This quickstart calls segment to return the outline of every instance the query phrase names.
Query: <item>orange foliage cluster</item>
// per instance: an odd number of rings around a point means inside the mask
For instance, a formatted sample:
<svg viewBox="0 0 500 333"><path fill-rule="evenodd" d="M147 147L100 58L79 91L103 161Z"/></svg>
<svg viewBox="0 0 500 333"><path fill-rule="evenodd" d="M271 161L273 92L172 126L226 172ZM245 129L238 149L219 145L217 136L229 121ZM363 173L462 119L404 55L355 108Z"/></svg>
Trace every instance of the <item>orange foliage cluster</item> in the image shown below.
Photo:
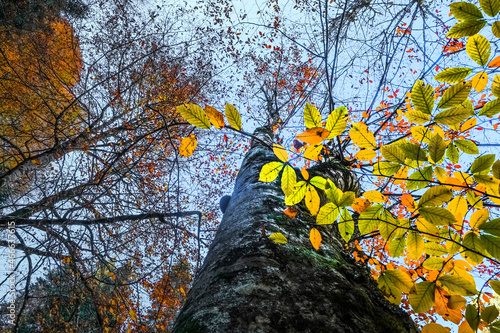
<svg viewBox="0 0 500 333"><path fill-rule="evenodd" d="M82 68L82 63L78 43L68 22L63 20L50 23L51 31L47 32L37 31L18 31L0 27L0 37L2 41L0 59L0 109L2 113L0 120L0 135L4 143L0 152L0 162L4 168L11 168L35 153L48 147L52 147L57 140L69 137L80 131L80 118L84 116L84 111L77 106L71 90L79 78L79 74Z"/></svg>

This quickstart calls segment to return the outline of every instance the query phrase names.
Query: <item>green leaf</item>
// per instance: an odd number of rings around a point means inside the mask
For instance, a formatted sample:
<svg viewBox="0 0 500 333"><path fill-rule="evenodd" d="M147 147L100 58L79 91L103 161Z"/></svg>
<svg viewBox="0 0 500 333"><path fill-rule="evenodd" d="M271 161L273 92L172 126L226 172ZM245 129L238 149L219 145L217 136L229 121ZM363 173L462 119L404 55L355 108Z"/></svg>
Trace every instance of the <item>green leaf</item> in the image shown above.
<svg viewBox="0 0 500 333"><path fill-rule="evenodd" d="M429 161L432 163L440 163L442 160L444 156L447 146L447 144L442 138L439 134L435 134L432 138L430 142L428 147L429 153Z"/></svg>
<svg viewBox="0 0 500 333"><path fill-rule="evenodd" d="M389 244L389 251L392 257L398 257L404 254L404 253L406 246L406 238L403 236L399 237L397 237L391 240Z"/></svg>
<svg viewBox="0 0 500 333"><path fill-rule="evenodd" d="M414 259L418 259L422 256L424 249L424 244L425 246L424 240L421 235L418 231L410 230L408 233L407 237L407 241L408 257Z"/></svg>
<svg viewBox="0 0 500 333"><path fill-rule="evenodd" d="M492 33L493 33L495 37L500 38L500 21L495 21L492 25Z"/></svg>
<svg viewBox="0 0 500 333"><path fill-rule="evenodd" d="M456 294L464 296L472 296L478 294L476 287L467 280L457 275L442 275L438 279L444 288L451 294Z"/></svg>
<svg viewBox="0 0 500 333"><path fill-rule="evenodd" d="M496 99L487 103L483 106L478 114L479 116L483 116L484 115L488 117L492 117L500 112L500 99Z"/></svg>
<svg viewBox="0 0 500 333"><path fill-rule="evenodd" d="M418 144L411 143L406 141L402 141L398 143L397 142L396 146L403 151L406 157L412 160L417 161L427 161L427 150L423 148Z"/></svg>
<svg viewBox="0 0 500 333"><path fill-rule="evenodd" d="M492 256L497 259L500 259L500 238L495 236L484 234L480 236L480 240L484 247L491 255Z"/></svg>
<svg viewBox="0 0 500 333"><path fill-rule="evenodd" d="M424 281L415 285L416 293L410 293L409 298L410 304L415 312L418 313L426 312L434 305L435 299L435 283L428 281Z"/></svg>
<svg viewBox="0 0 500 333"><path fill-rule="evenodd" d="M500 9L500 1L496 0L479 0L479 3L481 8L488 16L493 17L497 15L499 13Z"/></svg>
<svg viewBox="0 0 500 333"><path fill-rule="evenodd" d="M453 143L450 143L447 148L446 151L446 155L453 164L457 164L459 160L459 153L457 149Z"/></svg>
<svg viewBox="0 0 500 333"><path fill-rule="evenodd" d="M478 20L483 18L482 12L477 8L477 6L471 3L463 2L458 2L450 4L450 10L453 15L457 20L462 21Z"/></svg>
<svg viewBox="0 0 500 333"><path fill-rule="evenodd" d="M496 280L490 280L490 283L489 281L490 286L494 291L497 295L500 295L500 281Z"/></svg>
<svg viewBox="0 0 500 333"><path fill-rule="evenodd" d="M284 168L281 179L281 187L286 197L293 193L294 187L297 181L296 179L296 175L295 171L291 166L287 165Z"/></svg>
<svg viewBox="0 0 500 333"><path fill-rule="evenodd" d="M354 201L355 197L355 193L351 191L345 191L341 196L338 202L338 206L343 207L347 207L352 205Z"/></svg>
<svg viewBox="0 0 500 333"><path fill-rule="evenodd" d="M437 257L430 257L426 259L422 264L423 267L430 270L439 270L443 268L444 260L443 258Z"/></svg>
<svg viewBox="0 0 500 333"><path fill-rule="evenodd" d="M449 31L446 36L450 38L459 38L476 34L486 25L486 20L472 20L468 21L460 22L454 25Z"/></svg>
<svg viewBox="0 0 500 333"><path fill-rule="evenodd" d="M444 208L440 207L421 207L418 211L427 221L435 225L451 225L456 222L456 218L451 212Z"/></svg>
<svg viewBox="0 0 500 333"><path fill-rule="evenodd" d="M478 34L476 34L470 37L469 36L466 46L466 51L470 58L475 61L478 65L483 66L487 64L490 57L490 42L486 38Z"/></svg>
<svg viewBox="0 0 500 333"><path fill-rule="evenodd" d="M482 319L489 324L490 324L495 320L496 320L500 313L496 306L492 305L485 308L481 311L481 319Z"/></svg>
<svg viewBox="0 0 500 333"><path fill-rule="evenodd" d="M287 206L291 206L296 204L298 203L304 198L307 186L307 182L303 181L300 181L295 184L293 192L289 195L285 197L285 203Z"/></svg>
<svg viewBox="0 0 500 333"><path fill-rule="evenodd" d="M479 154L479 150L474 142L464 139L456 139L454 142L457 148L467 154Z"/></svg>
<svg viewBox="0 0 500 333"><path fill-rule="evenodd" d="M326 179L320 176L315 176L311 179L310 180L310 184L311 184L316 187L320 189L321 189L325 190L327 181Z"/></svg>
<svg viewBox="0 0 500 333"><path fill-rule="evenodd" d="M422 196L419 201L418 207L435 206L439 206L443 205L443 203L448 201L452 198L453 194L452 190L445 186L441 185L439 186L435 186L428 189Z"/></svg>
<svg viewBox="0 0 500 333"><path fill-rule="evenodd" d="M407 186L406 188L409 190L412 190L424 188L432 178L433 171L431 166L429 166L419 170L416 170L413 174L409 176Z"/></svg>
<svg viewBox="0 0 500 333"><path fill-rule="evenodd" d="M358 219L358 227L361 234L362 235L368 234L375 230L378 226L379 222L379 218L381 214L384 209L382 205L374 205L369 207L364 211L360 215Z"/></svg>
<svg viewBox="0 0 500 333"><path fill-rule="evenodd" d="M272 233L268 238L277 243L285 244L287 243L287 239L286 238L283 234L278 232L279 233Z"/></svg>
<svg viewBox="0 0 500 333"><path fill-rule="evenodd" d="M465 317L471 329L474 331L478 328L480 321L480 319L478 311L473 304L468 304L466 307Z"/></svg>
<svg viewBox="0 0 500 333"><path fill-rule="evenodd" d="M322 127L322 121L321 123L322 118L320 113L315 106L312 105L308 103L306 103L306 105L304 109L304 119L306 128Z"/></svg>
<svg viewBox="0 0 500 333"><path fill-rule="evenodd" d="M430 121L430 114L426 114L420 111L416 110L412 110L405 113L405 115L409 122L417 124L423 124L429 121Z"/></svg>
<svg viewBox="0 0 500 333"><path fill-rule="evenodd" d="M450 68L446 69L439 73L434 77L435 80L440 82L455 83L463 81L472 71L472 69L470 68L460 67L456 67L454 68Z"/></svg>
<svg viewBox="0 0 500 333"><path fill-rule="evenodd" d="M470 115L469 111L461 106L457 106L443 111L434 116L434 121L439 124L449 125L453 125L458 124L469 117Z"/></svg>
<svg viewBox="0 0 500 333"><path fill-rule="evenodd" d="M263 166L260 172L259 179L259 181L266 182L271 182L275 180L278 176L279 172L283 169L284 165L282 162L273 161L268 163Z"/></svg>
<svg viewBox="0 0 500 333"><path fill-rule="evenodd" d="M331 224L335 222L340 214L340 210L341 208L330 202L321 207L317 216L316 223L319 225Z"/></svg>
<svg viewBox="0 0 500 333"><path fill-rule="evenodd" d="M398 171L401 167L401 165L397 163L387 162L378 162L373 165L373 174L379 176L383 176L388 177L392 176L398 172Z"/></svg>
<svg viewBox="0 0 500 333"><path fill-rule="evenodd" d="M211 124L204 110L199 106L195 104L185 104L177 106L177 112L190 124L202 128L206 129L210 129Z"/></svg>
<svg viewBox="0 0 500 333"><path fill-rule="evenodd" d="M447 249L441 245L437 243L433 242L429 242L425 244L424 248L424 252L430 255L434 256L438 256L447 255L448 253Z"/></svg>
<svg viewBox="0 0 500 333"><path fill-rule="evenodd" d="M500 218L496 218L498 219L493 219L484 223L481 224L478 228L484 232L492 235L499 236L500 236Z"/></svg>
<svg viewBox="0 0 500 333"><path fill-rule="evenodd" d="M385 145L381 147L381 151L382 155L387 161L394 162L401 164L404 164L405 160L405 156L404 152L394 145Z"/></svg>
<svg viewBox="0 0 500 333"><path fill-rule="evenodd" d="M500 160L496 160L492 167L492 174L496 179L500 179Z"/></svg>
<svg viewBox="0 0 500 333"><path fill-rule="evenodd" d="M409 275L406 273L398 269L387 269L382 275L387 279L389 283L396 287L400 292L409 293L411 288L413 287L413 282Z"/></svg>
<svg viewBox="0 0 500 333"><path fill-rule="evenodd" d="M481 253L484 253L484 249L483 242L479 238L474 232L469 232L464 235L462 243L463 249L462 256L469 261L469 260L475 265L481 263L484 257Z"/></svg>
<svg viewBox="0 0 500 333"><path fill-rule="evenodd" d="M446 109L454 106L458 106L468 98L470 91L472 87L472 83L470 82L461 82L454 85L448 88L443 94L439 103L438 104L438 108L442 109Z"/></svg>
<svg viewBox="0 0 500 333"><path fill-rule="evenodd" d="M379 232L383 239L387 241L397 236L395 232L398 227L397 223L392 214L387 210L385 208L379 218L380 220L378 224Z"/></svg>
<svg viewBox="0 0 500 333"><path fill-rule="evenodd" d="M225 110L226 118L227 118L230 125L237 130L241 130L242 128L242 123L240 114L236 108L232 104L226 103L225 106Z"/></svg>
<svg viewBox="0 0 500 333"><path fill-rule="evenodd" d="M434 91L433 87L429 84L425 85L425 88L423 81L417 80L414 85L411 92L411 100L416 110L426 114L430 115L433 109L434 103Z"/></svg>
<svg viewBox="0 0 500 333"><path fill-rule="evenodd" d="M495 155L493 154L488 154L479 157L473 162L470 168L470 173L475 174L475 173L479 173L483 171L488 171L489 173L490 168L493 164L495 160Z"/></svg>
<svg viewBox="0 0 500 333"><path fill-rule="evenodd" d="M348 111L346 107L342 105L342 107L337 108L331 112L327 119L326 124L326 128L330 133L327 139L331 139L339 135L346 130L347 122Z"/></svg>
<svg viewBox="0 0 500 333"><path fill-rule="evenodd" d="M350 240L354 232L354 221L348 210L344 208L341 213L340 218L340 220L338 225L339 233L346 243Z"/></svg>

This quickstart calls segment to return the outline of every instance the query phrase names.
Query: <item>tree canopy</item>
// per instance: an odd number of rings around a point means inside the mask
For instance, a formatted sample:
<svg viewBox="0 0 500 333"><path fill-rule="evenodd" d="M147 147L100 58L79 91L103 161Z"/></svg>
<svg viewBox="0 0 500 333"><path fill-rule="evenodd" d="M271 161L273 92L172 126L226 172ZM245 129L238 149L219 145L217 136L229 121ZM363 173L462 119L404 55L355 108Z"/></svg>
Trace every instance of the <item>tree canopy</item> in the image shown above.
<svg viewBox="0 0 500 333"><path fill-rule="evenodd" d="M71 304L76 315L91 308L102 329L168 330L213 237L220 217L216 205L236 176L238 163L257 125L273 128L276 160L261 167L261 182L279 182L285 197L284 217L296 219L296 205L304 205L317 224L309 229L310 247L320 252L323 232L333 225L354 258L369 267L385 297L412 314L424 332L446 332L448 326L461 332L500 331L495 296L499 294L500 226L500 162L496 156L500 79L496 72L500 64L495 51L499 30L500 1L459 2L401 1L378 3L370 1L296 1L264 1L255 8L223 1L210 1L183 7L167 2L138 13L129 1L84 6L93 19L61 14L61 8L39 16L44 23L26 30L11 20L15 15L4 8L0 60L0 211L0 222L7 235L10 224L15 223L17 284L19 288L17 329L26 324L27 317L54 302L51 295L43 305L32 303L44 282L32 282L41 271L48 270L47 281L57 280L58 273L66 275L62 288L70 284L85 291L80 298L59 300ZM357 173L360 190L343 191L324 177L308 175L311 168L332 161ZM59 320L79 331L70 314L56 311L53 318L40 319L38 325ZM286 247L290 237L284 232L264 232L266 237ZM9 248L5 237L0 245Z"/></svg>

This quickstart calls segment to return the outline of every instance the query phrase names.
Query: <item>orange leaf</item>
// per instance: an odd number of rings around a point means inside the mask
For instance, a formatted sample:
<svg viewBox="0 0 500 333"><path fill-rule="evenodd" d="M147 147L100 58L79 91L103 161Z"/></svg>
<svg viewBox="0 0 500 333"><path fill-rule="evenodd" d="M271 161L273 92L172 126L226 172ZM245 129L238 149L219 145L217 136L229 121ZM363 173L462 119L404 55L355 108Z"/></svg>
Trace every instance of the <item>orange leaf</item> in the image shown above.
<svg viewBox="0 0 500 333"><path fill-rule="evenodd" d="M220 129L225 126L223 114L214 108L206 104L205 109L206 113L211 123L218 129Z"/></svg>
<svg viewBox="0 0 500 333"><path fill-rule="evenodd" d="M312 144L312 145L317 144L325 140L329 136L330 132L324 128L319 127L316 127L308 129L302 133L297 135L296 138L297 139L307 143Z"/></svg>
<svg viewBox="0 0 500 333"><path fill-rule="evenodd" d="M401 200L403 205L409 210L413 212L416 208L415 202L412 196L408 193L404 193L402 196Z"/></svg>
<svg viewBox="0 0 500 333"><path fill-rule="evenodd" d="M306 182L309 178L309 174L306 168L304 167L302 168L301 169L301 174L305 181L306 179Z"/></svg>
<svg viewBox="0 0 500 333"><path fill-rule="evenodd" d="M312 228L310 232L310 239L311 243L316 250L318 250L321 245L322 238L320 233L316 228Z"/></svg>
<svg viewBox="0 0 500 333"><path fill-rule="evenodd" d="M192 155L197 145L196 135L192 134L189 137L183 138L181 142L181 146L179 148L179 154L184 157L188 157Z"/></svg>
<svg viewBox="0 0 500 333"><path fill-rule="evenodd" d="M495 58L488 64L488 67L500 67L500 56L499 56Z"/></svg>
<svg viewBox="0 0 500 333"><path fill-rule="evenodd" d="M295 218L298 212L296 208L292 206L289 206L291 207L287 207L284 211L284 214L290 218Z"/></svg>
<svg viewBox="0 0 500 333"><path fill-rule="evenodd" d="M366 210L371 204L369 200L362 198L356 198L355 197L354 202L351 206L356 212L360 213Z"/></svg>

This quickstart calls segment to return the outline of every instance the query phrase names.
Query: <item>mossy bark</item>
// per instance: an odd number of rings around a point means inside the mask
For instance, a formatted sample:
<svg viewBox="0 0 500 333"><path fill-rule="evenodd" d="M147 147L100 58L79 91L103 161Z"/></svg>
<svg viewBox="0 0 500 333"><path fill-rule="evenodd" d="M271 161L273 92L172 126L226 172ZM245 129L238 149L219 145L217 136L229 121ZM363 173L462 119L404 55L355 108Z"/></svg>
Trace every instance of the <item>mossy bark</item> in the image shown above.
<svg viewBox="0 0 500 333"><path fill-rule="evenodd" d="M294 220L284 215L284 198L278 182L266 183L258 181L261 166L276 159L271 150L255 140L241 167L232 197L214 241L174 326L174 332L337 332L341 333L360 332L418 332L416 326L402 310L386 301L366 268L356 263L346 253L332 226L315 226L314 218L302 209ZM319 251L315 251L309 241L309 231L312 226L318 227L323 237L323 244ZM357 182L348 181L345 177L355 177L340 169L332 172L333 176L345 175L336 185L345 190L359 188ZM273 243L266 237L273 232L281 232L289 238L286 245ZM271 134L262 130L255 133L264 141L271 142Z"/></svg>

